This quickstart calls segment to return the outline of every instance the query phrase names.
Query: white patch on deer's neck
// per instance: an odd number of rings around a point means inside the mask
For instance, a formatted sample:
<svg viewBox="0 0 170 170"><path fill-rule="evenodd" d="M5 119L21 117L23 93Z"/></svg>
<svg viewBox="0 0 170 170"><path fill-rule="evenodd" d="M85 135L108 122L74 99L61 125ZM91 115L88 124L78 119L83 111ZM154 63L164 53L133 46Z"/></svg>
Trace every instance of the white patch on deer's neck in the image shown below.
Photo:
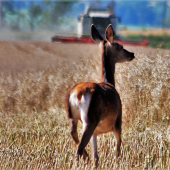
<svg viewBox="0 0 170 170"><path fill-rule="evenodd" d="M108 46L111 46L111 44L108 40Z"/></svg>

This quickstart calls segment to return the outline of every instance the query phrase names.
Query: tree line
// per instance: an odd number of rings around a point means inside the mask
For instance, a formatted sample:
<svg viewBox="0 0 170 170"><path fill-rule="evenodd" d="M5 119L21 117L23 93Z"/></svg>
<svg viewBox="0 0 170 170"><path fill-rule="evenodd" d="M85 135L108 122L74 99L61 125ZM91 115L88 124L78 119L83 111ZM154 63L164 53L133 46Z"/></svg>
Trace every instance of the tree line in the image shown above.
<svg viewBox="0 0 170 170"><path fill-rule="evenodd" d="M62 20L63 16L67 14L71 9L72 5L77 2L76 1L72 2L68 1L53 1L49 0L35 1L14 1L8 0L2 1L0 0L0 28L6 28L6 27L10 28L14 30L25 29L29 29L34 30L39 27L44 28L50 28L54 27L60 23L62 22Z"/></svg>
<svg viewBox="0 0 170 170"><path fill-rule="evenodd" d="M76 0L72 1L67 0L63 1L53 0L30 1L12 0L0 0L0 28L9 28L15 30L22 30L26 29L33 30L42 28L47 29L56 29L60 25L64 24L66 17L68 20L73 25L73 29L77 28L76 22L79 14L84 12L85 7L87 4L91 4L90 1L80 1ZM170 4L167 0L163 1L150 1L152 0L144 1L122 1L114 1L115 9L114 13L121 18L121 25L130 25L148 27L146 26L161 27L165 28L170 27ZM96 2L102 6L107 6L106 1L96 0Z"/></svg>

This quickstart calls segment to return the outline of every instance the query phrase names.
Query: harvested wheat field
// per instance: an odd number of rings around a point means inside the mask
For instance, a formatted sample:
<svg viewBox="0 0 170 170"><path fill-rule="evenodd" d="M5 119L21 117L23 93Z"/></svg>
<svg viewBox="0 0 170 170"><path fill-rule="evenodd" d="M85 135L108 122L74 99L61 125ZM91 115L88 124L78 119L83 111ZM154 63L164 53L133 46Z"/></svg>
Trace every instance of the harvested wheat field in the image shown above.
<svg viewBox="0 0 170 170"><path fill-rule="evenodd" d="M93 161L85 162L81 159L79 165L75 160L75 155L77 149L70 134L70 130L64 107L64 102L65 96L69 89L79 82L90 81L99 82L101 75L101 65L100 50L96 44L69 44L41 42L13 42L1 41L0 44L0 169L90 169L95 169ZM116 64L116 88L119 92L122 101L123 109L123 120L122 135L121 156L116 158L115 150L116 142L113 133L108 133L98 137L99 166L96 169L166 169L170 168L170 103L170 98L169 94L170 88L170 50L153 49L146 47L139 47L125 46L126 49L135 53L136 58L131 62ZM90 158L92 158L90 146L88 144L87 149ZM81 124L79 124L79 132L81 132Z"/></svg>

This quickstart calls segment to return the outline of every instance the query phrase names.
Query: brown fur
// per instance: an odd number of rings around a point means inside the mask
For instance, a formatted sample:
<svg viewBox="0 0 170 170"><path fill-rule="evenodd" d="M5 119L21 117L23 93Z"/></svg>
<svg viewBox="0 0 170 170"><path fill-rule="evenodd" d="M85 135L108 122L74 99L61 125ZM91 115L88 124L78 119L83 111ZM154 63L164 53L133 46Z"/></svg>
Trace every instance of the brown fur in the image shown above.
<svg viewBox="0 0 170 170"><path fill-rule="evenodd" d="M71 134L76 144L79 144L77 152L77 159L83 155L84 160L88 156L85 148L91 137L92 141L93 151L93 156L95 160L97 165L98 161L97 146L97 135L109 132L113 132L116 138L117 142L117 156L120 156L121 136L122 112L122 107L120 97L118 93L115 88L115 82L114 78L115 68L115 64L118 62L122 62L131 60L134 58L134 54L127 51L123 49L123 46L113 42L114 32L110 24L106 30L106 36L109 41L104 41L94 26L92 26L92 37L95 41L103 43L102 62L102 83L94 83L90 82L82 83L75 85L70 91L67 96L66 101L66 108L71 127ZM83 132L82 137L80 143L79 141L77 131L77 125L79 119L83 124Z"/></svg>

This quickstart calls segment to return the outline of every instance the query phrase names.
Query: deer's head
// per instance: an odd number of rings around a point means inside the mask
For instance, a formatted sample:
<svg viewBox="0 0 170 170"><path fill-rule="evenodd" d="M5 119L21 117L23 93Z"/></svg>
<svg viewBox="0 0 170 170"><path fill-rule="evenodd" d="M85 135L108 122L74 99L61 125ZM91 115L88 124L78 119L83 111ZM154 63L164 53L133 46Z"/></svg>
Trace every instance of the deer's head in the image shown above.
<svg viewBox="0 0 170 170"><path fill-rule="evenodd" d="M115 42L114 43L115 33L113 29L111 23L106 29L105 34L106 38L105 41L93 24L91 27L91 33L92 39L96 42L98 42L103 49L104 54L110 62L119 63L127 61L130 61L134 59L135 58L134 53L128 51L124 49L122 45Z"/></svg>

